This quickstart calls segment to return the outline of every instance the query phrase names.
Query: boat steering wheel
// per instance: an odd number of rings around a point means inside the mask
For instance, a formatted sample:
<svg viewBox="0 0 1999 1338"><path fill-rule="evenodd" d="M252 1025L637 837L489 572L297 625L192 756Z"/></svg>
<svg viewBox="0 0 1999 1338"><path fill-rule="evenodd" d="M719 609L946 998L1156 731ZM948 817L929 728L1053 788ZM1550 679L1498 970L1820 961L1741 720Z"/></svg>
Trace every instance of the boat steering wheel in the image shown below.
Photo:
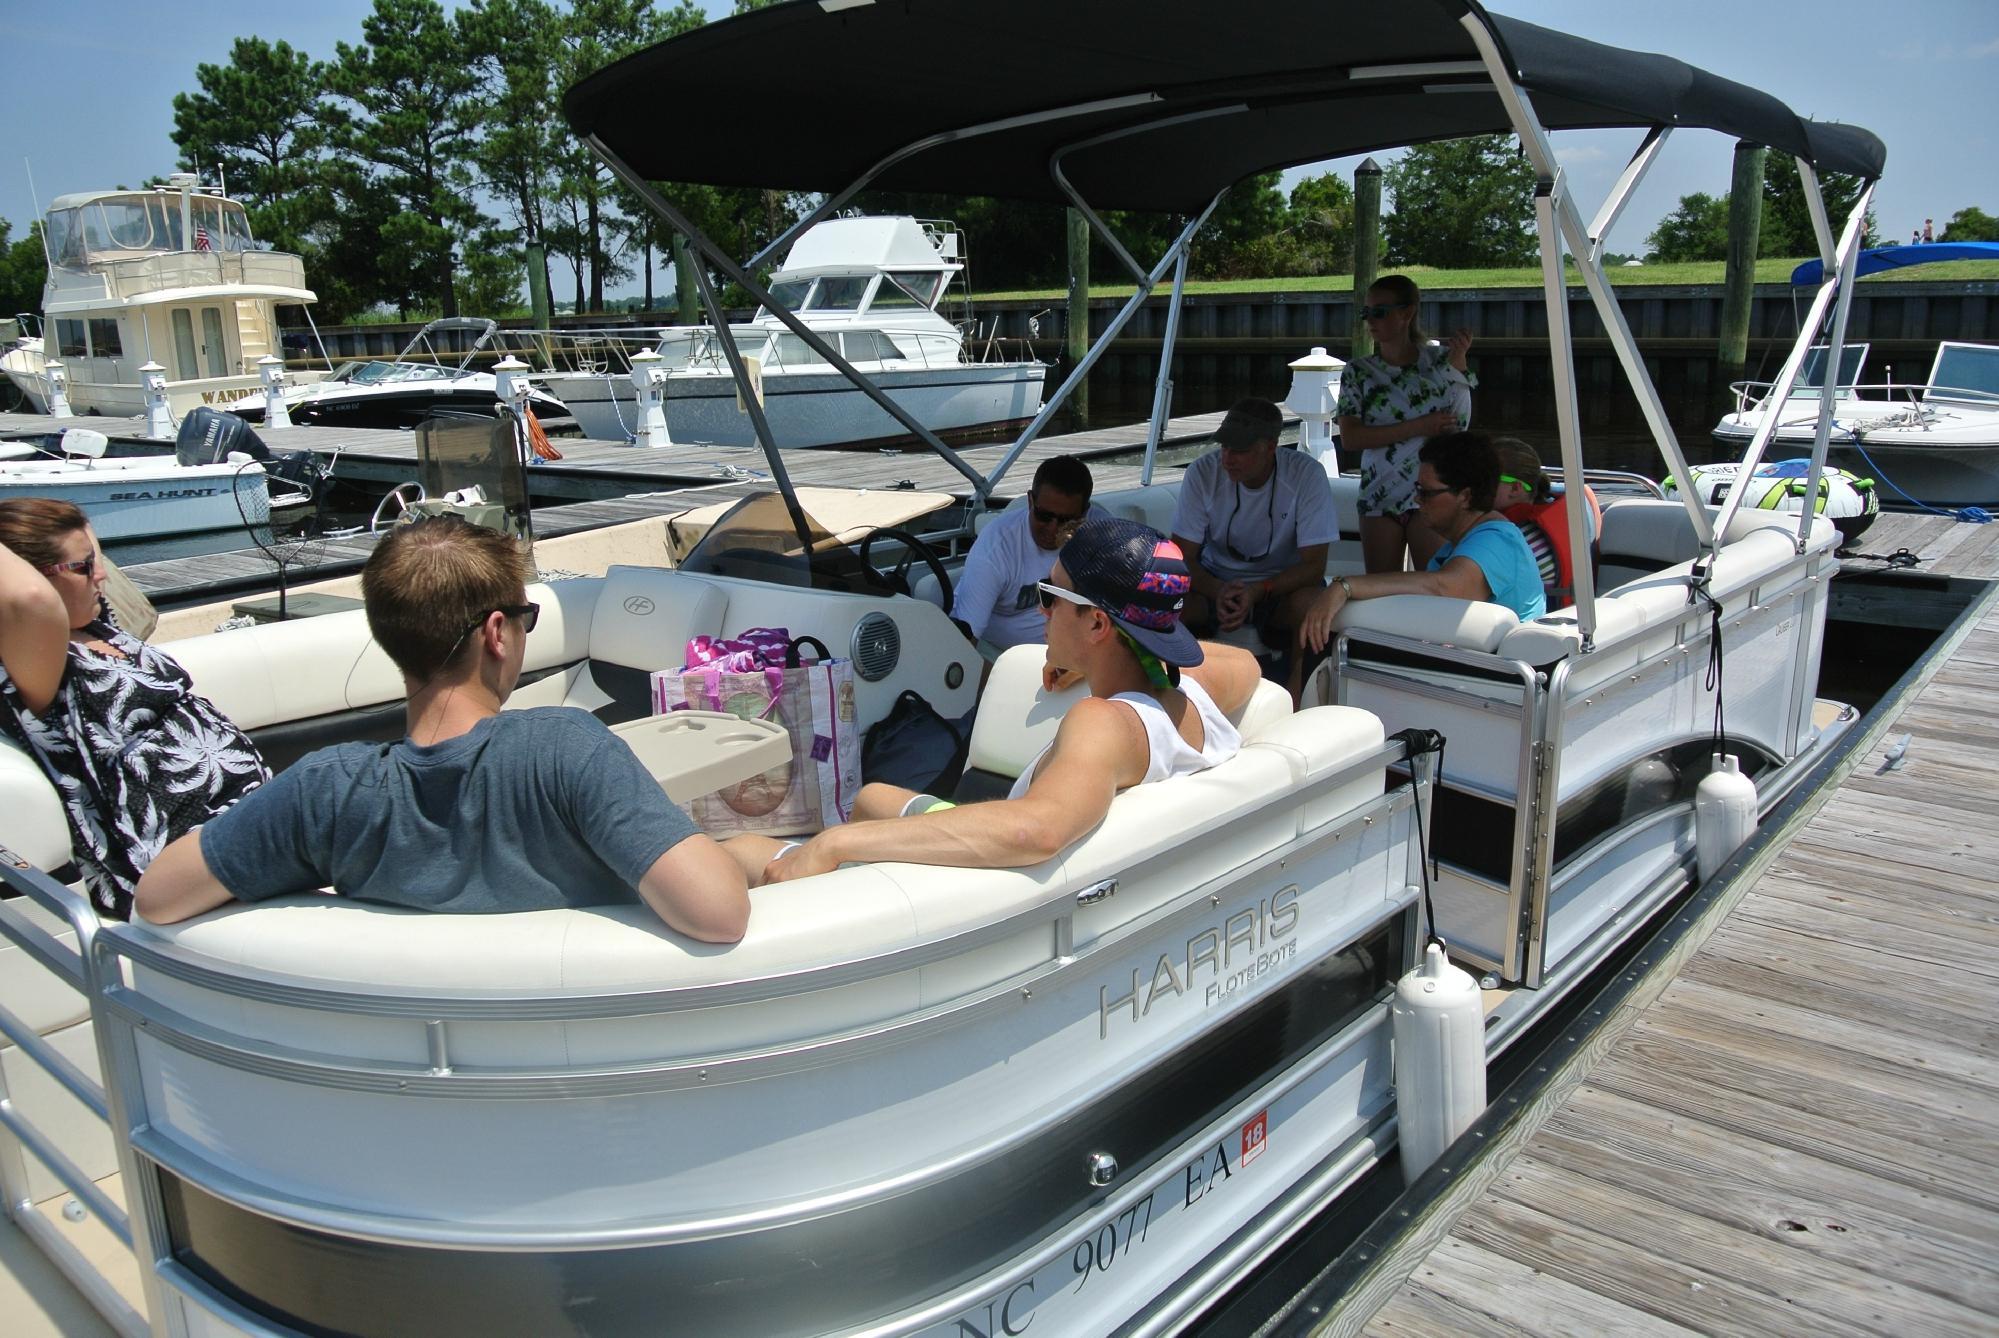
<svg viewBox="0 0 1999 1338"><path fill-rule="evenodd" d="M913 595L914 591L906 573L919 559L938 580L944 608L947 614L953 603L953 584L941 558L931 546L913 534L900 528L880 527L869 532L860 545L858 555L863 568L887 588L897 593ZM890 567L878 567L869 559L874 542L882 537L900 543L904 550L900 560Z"/></svg>
<svg viewBox="0 0 1999 1338"><path fill-rule="evenodd" d="M402 521L414 504L426 498L421 482L410 481L396 486L383 496L377 504L368 527L370 532L380 532L385 526L392 526Z"/></svg>

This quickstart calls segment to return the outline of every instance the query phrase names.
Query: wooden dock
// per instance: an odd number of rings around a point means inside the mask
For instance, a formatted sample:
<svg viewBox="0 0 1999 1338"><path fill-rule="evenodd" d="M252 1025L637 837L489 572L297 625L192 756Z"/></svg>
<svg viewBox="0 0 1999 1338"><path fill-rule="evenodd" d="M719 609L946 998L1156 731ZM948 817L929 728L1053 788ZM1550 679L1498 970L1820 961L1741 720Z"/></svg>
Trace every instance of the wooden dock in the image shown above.
<svg viewBox="0 0 1999 1338"><path fill-rule="evenodd" d="M562 438L563 461L538 463L527 471L537 537L550 537L630 521L679 514L770 486L769 466L760 450L749 447L677 446L643 450L615 443ZM909 488L972 497L967 477L932 452L798 450L784 452L783 462L794 484L854 488ZM414 434L394 430L300 427L260 434L272 450L311 449L343 480L389 485L413 479L416 473ZM125 573L154 602L183 602L276 582L276 564L258 549L250 548L124 566ZM1066 453L1089 460L1098 491L1139 487L1143 472L1141 463L1104 463L1104 458L1142 450L1148 429L1143 423L1044 436L1029 445L991 493L997 505L1025 493L1041 460ZM312 562L290 568L294 583L359 571L376 539L365 533L325 543ZM1162 446L1184 446L1212 436L1224 415L1218 412L1171 419L1162 432ZM43 415L0 415L0 439L50 433L58 422ZM962 448L957 454L983 476L996 468L1011 446L1000 444ZM93 418L79 421L122 441L142 440L143 419Z"/></svg>
<svg viewBox="0 0 1999 1338"><path fill-rule="evenodd" d="M1872 721L1844 779L1826 787L1722 894L1697 925L1463 1175L1334 1307L1316 1333L1380 1335L1610 1334L1999 1333L1999 853L1999 589L1988 592L1923 670L1928 681ZM1965 568L1990 568L1995 526L1942 526L1933 518L1904 530Z"/></svg>
<svg viewBox="0 0 1999 1338"><path fill-rule="evenodd" d="M641 450L624 444L583 439L557 439L563 460L537 463L527 471L531 498L538 503L600 499L643 491L669 490L768 477L768 464L758 447L679 445ZM902 486L970 495L969 480L926 447L902 451L794 450L783 452L783 463L795 484L869 488ZM258 434L273 451L307 449L329 463L338 479L391 486L417 476L414 433L392 430L302 426ZM1147 440L1144 422L1040 437L1028 446L993 494L1004 501L1025 491L1040 460L1063 453L1090 459L1140 450ZM1182 445L1211 437L1224 415L1218 412L1170 419L1163 431L1162 445ZM60 428L46 415L0 415L0 439L48 434ZM119 442L143 441L144 420L134 418L90 418L70 425L88 425ZM1136 486L1142 471L1136 463L1094 468L1097 488L1105 491ZM988 475L1008 452L1010 444L963 447L957 453L979 474Z"/></svg>

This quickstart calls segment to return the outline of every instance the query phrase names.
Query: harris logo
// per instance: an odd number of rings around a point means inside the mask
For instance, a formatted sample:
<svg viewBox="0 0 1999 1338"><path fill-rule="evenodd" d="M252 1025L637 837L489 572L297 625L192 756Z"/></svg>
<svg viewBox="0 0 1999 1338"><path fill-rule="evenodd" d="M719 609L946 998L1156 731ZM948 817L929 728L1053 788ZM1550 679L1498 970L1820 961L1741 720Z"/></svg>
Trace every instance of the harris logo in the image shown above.
<svg viewBox="0 0 1999 1338"><path fill-rule="evenodd" d="M641 595L634 595L626 598L623 603L623 607L626 612L634 616L647 616L653 613L656 607L655 603L651 598Z"/></svg>

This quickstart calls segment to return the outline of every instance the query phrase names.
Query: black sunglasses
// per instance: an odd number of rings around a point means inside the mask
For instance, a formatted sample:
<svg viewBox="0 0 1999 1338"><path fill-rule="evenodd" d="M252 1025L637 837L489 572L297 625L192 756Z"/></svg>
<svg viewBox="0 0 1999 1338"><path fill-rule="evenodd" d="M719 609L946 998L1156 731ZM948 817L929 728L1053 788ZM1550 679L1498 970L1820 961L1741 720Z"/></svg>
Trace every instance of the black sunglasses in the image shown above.
<svg viewBox="0 0 1999 1338"><path fill-rule="evenodd" d="M1030 493L1030 508L1033 519L1038 523L1045 525L1066 525L1078 523L1083 519L1083 514L1067 515L1052 511L1035 503Z"/></svg>
<svg viewBox="0 0 1999 1338"><path fill-rule="evenodd" d="M1365 305L1360 307L1360 313L1364 319L1379 319L1384 317L1390 312L1408 307L1410 304L1406 302Z"/></svg>
<svg viewBox="0 0 1999 1338"><path fill-rule="evenodd" d="M1460 491L1461 489L1446 486L1428 487L1419 484L1415 487L1415 491L1421 499L1426 500L1449 493Z"/></svg>
<svg viewBox="0 0 1999 1338"><path fill-rule="evenodd" d="M528 602L523 604L498 606L483 612L460 633L440 663L449 664L458 652L466 638L477 629L495 612L522 619L522 629L524 633L532 633L538 623L539 603Z"/></svg>

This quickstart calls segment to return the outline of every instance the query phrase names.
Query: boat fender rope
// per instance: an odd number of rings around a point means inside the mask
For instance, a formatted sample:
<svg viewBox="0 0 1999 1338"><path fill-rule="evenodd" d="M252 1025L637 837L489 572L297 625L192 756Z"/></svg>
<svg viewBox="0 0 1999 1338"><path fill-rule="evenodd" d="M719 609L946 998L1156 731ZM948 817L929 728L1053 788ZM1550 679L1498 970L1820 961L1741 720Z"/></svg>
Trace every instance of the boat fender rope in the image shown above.
<svg viewBox="0 0 1999 1338"><path fill-rule="evenodd" d="M1703 601L1707 604L1711 621L1710 647L1704 684L1706 689L1714 694L1715 707L1714 744L1718 752L1726 746L1726 739L1723 688L1724 683L1722 605L1708 590L1705 576L1690 587L1690 602Z"/></svg>
<svg viewBox="0 0 1999 1338"><path fill-rule="evenodd" d="M1840 555L1853 560L1874 561L1880 562L1891 568L1911 568L1920 564L1923 559L1906 547L1901 547L1891 554L1844 552Z"/></svg>
<svg viewBox="0 0 1999 1338"><path fill-rule="evenodd" d="M1436 857L1426 834L1422 805L1419 800L1413 806L1420 846L1429 858L1419 860L1422 888L1425 929L1425 944L1436 944L1440 949L1445 946L1436 929L1437 924L1432 897L1432 882ZM1437 753L1437 763L1433 788L1441 786L1444 775L1443 763L1446 740L1444 735L1434 729L1410 728L1398 732L1390 737L1404 742L1409 759L1431 752Z"/></svg>
<svg viewBox="0 0 1999 1338"><path fill-rule="evenodd" d="M524 411L525 422L530 445L535 457L544 461L557 461L563 458L562 453L554 447L531 407L527 407Z"/></svg>
<svg viewBox="0 0 1999 1338"><path fill-rule="evenodd" d="M1904 500L1926 513L1947 516L1961 523L1984 524L1995 519L1992 513L1979 506L1968 506L1952 511L1931 504L1916 498L1903 489L1875 463L1865 448L1862 430L1850 427L1847 431L1851 446L1858 452L1878 481L1885 484Z"/></svg>

